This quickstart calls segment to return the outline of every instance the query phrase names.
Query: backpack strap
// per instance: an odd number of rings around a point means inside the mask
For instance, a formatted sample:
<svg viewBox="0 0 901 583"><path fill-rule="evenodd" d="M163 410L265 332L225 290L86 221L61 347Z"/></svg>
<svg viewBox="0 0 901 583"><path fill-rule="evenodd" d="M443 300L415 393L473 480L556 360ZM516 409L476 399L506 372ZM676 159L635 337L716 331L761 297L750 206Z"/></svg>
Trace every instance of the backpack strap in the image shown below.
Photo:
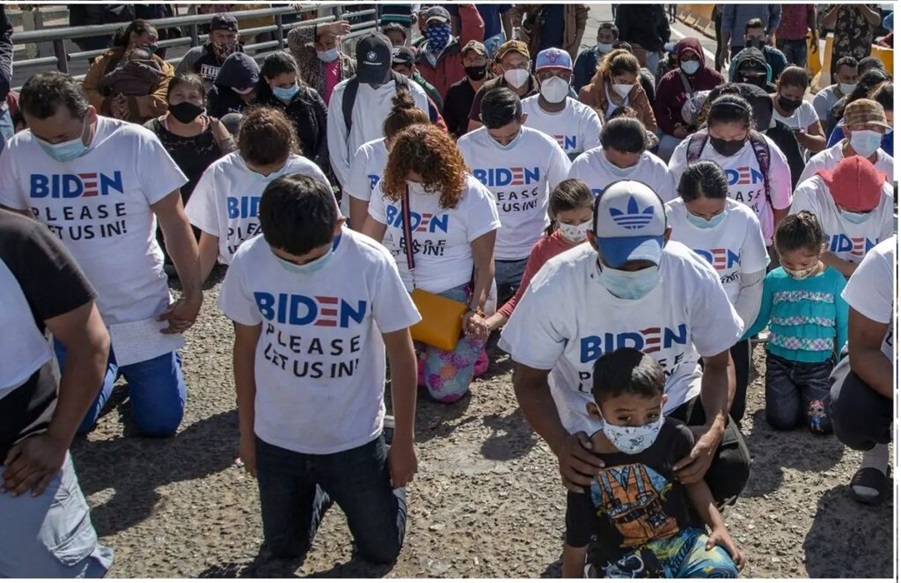
<svg viewBox="0 0 901 583"><path fill-rule="evenodd" d="M352 115L355 101L359 86L358 78L355 76L348 81L342 97L342 110L344 117L345 125L349 136L352 124Z"/></svg>
<svg viewBox="0 0 901 583"><path fill-rule="evenodd" d="M755 130L751 130L749 134L751 144L759 165L760 170L763 176L766 201L770 204L772 199L769 178L769 174L771 158L771 153L769 145L761 134Z"/></svg>
<svg viewBox="0 0 901 583"><path fill-rule="evenodd" d="M696 131L689 139L689 143L686 152L686 160L688 165L695 163L700 159L701 153L706 145L709 137L706 128Z"/></svg>
<svg viewBox="0 0 901 583"><path fill-rule="evenodd" d="M359 87L359 79L354 75L348 82L342 97L342 109L345 125L349 136L352 125L352 115L355 102ZM409 81L404 76L392 71L392 77L394 81L396 92L401 86L407 90L410 91Z"/></svg>
<svg viewBox="0 0 901 583"><path fill-rule="evenodd" d="M413 241L410 211L409 188L407 187L401 198L402 222L402 226L405 245L405 253L409 271L412 273L415 268L415 262L413 246Z"/></svg>

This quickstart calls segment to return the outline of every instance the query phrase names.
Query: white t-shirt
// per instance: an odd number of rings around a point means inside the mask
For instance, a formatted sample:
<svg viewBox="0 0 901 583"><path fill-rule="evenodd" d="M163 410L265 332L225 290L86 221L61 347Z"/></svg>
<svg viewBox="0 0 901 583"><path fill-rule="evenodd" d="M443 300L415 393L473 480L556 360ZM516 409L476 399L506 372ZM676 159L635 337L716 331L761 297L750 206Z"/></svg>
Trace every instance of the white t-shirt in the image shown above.
<svg viewBox="0 0 901 583"><path fill-rule="evenodd" d="M895 236L890 236L875 247L864 259L848 281L842 293L842 297L850 307L874 322L891 324L895 315L893 286L895 279L895 249L897 242ZM889 325L882 346L882 352L892 363L896 361L893 346L893 326Z"/></svg>
<svg viewBox="0 0 901 583"><path fill-rule="evenodd" d="M666 203L668 224L672 227L671 241L677 241L687 246L714 267L731 303L735 305L739 297L741 289L741 275L762 272L766 269L770 261L757 216L747 206L730 199L726 200L726 218L714 229L700 229L689 222L687 218L688 213L682 198Z"/></svg>
<svg viewBox="0 0 901 583"><path fill-rule="evenodd" d="M384 137L364 144L357 150L352 163L350 179L345 187L345 195L343 202L348 201L348 196L369 202L377 184L381 178L387 165L388 153ZM390 232L386 232L382 243L390 251L397 261L397 265L402 277L405 281L409 278L406 260L401 254L401 250L394 240Z"/></svg>
<svg viewBox="0 0 901 583"><path fill-rule="evenodd" d="M219 262L228 265L240 245L260 233L258 209L262 193L269 183L282 176L297 173L312 177L328 185L328 180L318 166L300 155L291 155L281 171L264 176L249 169L240 153L235 151L214 162L202 175L185 208L186 213L191 223L202 231L219 238Z"/></svg>
<svg viewBox="0 0 901 583"><path fill-rule="evenodd" d="M729 186L730 197L751 207L759 218L765 241L770 245L775 230L773 209L786 209L791 206L792 188L790 169L784 155L779 148L768 136L762 135L770 150L770 160L769 179L771 200L767 200L763 175L750 140L747 140L739 152L728 158L721 155L707 142L703 147L699 159L712 161L721 166L725 172ZM691 135L676 147L669 163L669 168L674 184L678 184L687 166L687 150L691 139Z"/></svg>
<svg viewBox="0 0 901 583"><path fill-rule="evenodd" d="M527 115L525 125L542 132L553 137L564 150L567 155L580 153L600 145L600 134L602 130L601 120L594 109L570 97L566 97L566 105L561 112L549 112L542 109L539 104L539 95L526 98L522 102L523 113Z"/></svg>
<svg viewBox="0 0 901 583"><path fill-rule="evenodd" d="M534 244L540 239L549 223L547 209L550 192L567 177L571 164L565 153L550 136L532 128L524 127L514 146L504 151L488 133L487 128L482 127L461 137L457 144L465 162L477 179L487 187L495 201L502 226L497 236L494 256L496 260L516 261L527 258Z"/></svg>
<svg viewBox="0 0 901 583"><path fill-rule="evenodd" d="M489 191L472 176L468 174L462 195L455 208L449 209L440 208L440 193L426 193L420 184L409 183L411 226L415 264L415 283L409 271L404 274L404 282L408 290L416 288L433 293L441 293L469 282L472 277L474 264L471 243L480 237L501 227L496 206ZM370 199L369 214L376 221L387 226L387 232L399 244L401 251L396 257L397 263L407 263L401 200L391 202L382 195L379 181Z"/></svg>
<svg viewBox="0 0 901 583"><path fill-rule="evenodd" d="M390 81L375 90L366 83L359 83L352 113L352 126L348 135L343 112L343 95L350 78L336 85L330 99L327 114L327 138L331 166L340 184L345 185L349 179L352 162L352 157L360 146L367 142L384 137L383 128L384 121L392 111L394 97L397 89L394 81ZM410 81L407 85L417 107L428 114L429 108L428 96L417 83Z"/></svg>
<svg viewBox="0 0 901 583"><path fill-rule="evenodd" d="M807 132L808 128L815 123L819 123L819 119L813 105L807 101L802 101L801 106L796 109L790 116L784 116L778 113L774 107L773 112L773 119L783 122L791 129L801 129Z"/></svg>
<svg viewBox="0 0 901 583"><path fill-rule="evenodd" d="M219 305L227 317L246 326L263 324L254 362L256 387L254 432L260 439L276 446L306 454L325 455L358 447L376 438L382 432L384 415L385 351L381 334L405 329L421 320L415 306L406 292L389 254L378 244L362 235L345 228L329 262L315 274L299 274L283 267L260 234L239 247L220 289Z"/></svg>
<svg viewBox="0 0 901 583"><path fill-rule="evenodd" d="M625 169L618 168L607 160L602 147L597 147L583 153L574 160L568 176L572 179L580 179L585 182L597 197L609 184L622 180L632 180L644 183L657 193L665 203L676 198L675 184L666 164L656 156L647 151L643 152L635 166Z"/></svg>
<svg viewBox="0 0 901 583"><path fill-rule="evenodd" d="M185 185L187 179L166 151L155 134L142 126L99 116L91 145L84 155L70 162L58 162L45 153L29 129L18 133L9 142L0 157L0 204L16 210L27 210L59 237L76 260L97 292L97 306L107 325L141 321L159 315L168 305L170 296L163 264L163 253L156 239L157 218L150 207Z"/></svg>
<svg viewBox="0 0 901 583"><path fill-rule="evenodd" d="M844 140L837 144L812 156L806 165L799 178L798 184L815 175L818 170L827 170L831 171L844 159L844 155L842 151ZM885 174L888 182L893 182L893 158L880 148L876 152L876 161L874 165L878 171Z"/></svg>
<svg viewBox="0 0 901 583"><path fill-rule="evenodd" d="M569 432L590 431L592 423L586 413L586 404L592 400L591 391L594 361L603 354L622 347L633 347L653 356L665 370L668 401L664 412L669 413L700 393L701 375L699 356L710 357L729 349L742 335L743 323L731 304L713 268L681 243L670 241L665 247L661 265L661 283L641 300L623 300L611 295L599 280L598 255L590 245L582 244L549 260L533 279L502 333L501 346L518 363L541 370L551 370L549 382L563 425Z"/></svg>
<svg viewBox="0 0 901 583"><path fill-rule="evenodd" d="M855 224L842 217L829 189L821 177L815 176L800 183L796 189L791 209L791 214L806 210L815 214L828 238L828 250L840 259L854 263L860 263L866 254L880 242L892 236L894 228L893 203L893 188L888 182L884 184L882 197L878 206L874 209L866 222Z"/></svg>

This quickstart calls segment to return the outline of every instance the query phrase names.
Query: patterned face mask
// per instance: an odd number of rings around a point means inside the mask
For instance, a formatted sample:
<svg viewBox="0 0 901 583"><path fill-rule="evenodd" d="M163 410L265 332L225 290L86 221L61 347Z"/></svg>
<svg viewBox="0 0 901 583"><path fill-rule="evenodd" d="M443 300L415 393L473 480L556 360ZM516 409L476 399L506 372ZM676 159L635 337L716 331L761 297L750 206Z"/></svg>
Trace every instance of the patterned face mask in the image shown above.
<svg viewBox="0 0 901 583"><path fill-rule="evenodd" d="M451 25L444 23L439 24L433 24L427 27L426 34L428 41L428 47L431 52L436 53L440 53L448 44L451 34Z"/></svg>
<svg viewBox="0 0 901 583"><path fill-rule="evenodd" d="M634 455L646 450L655 442L664 422L664 416L662 415L655 420L644 425L636 426L623 426L613 425L602 419L602 425L601 430L610 442L619 450L624 453Z"/></svg>

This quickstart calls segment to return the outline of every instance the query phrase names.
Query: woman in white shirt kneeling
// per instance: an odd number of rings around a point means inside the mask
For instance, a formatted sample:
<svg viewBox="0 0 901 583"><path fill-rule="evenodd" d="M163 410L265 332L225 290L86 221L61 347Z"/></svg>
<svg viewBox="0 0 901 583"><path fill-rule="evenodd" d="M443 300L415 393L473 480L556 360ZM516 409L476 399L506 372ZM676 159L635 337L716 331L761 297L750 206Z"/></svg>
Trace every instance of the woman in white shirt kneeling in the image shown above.
<svg viewBox="0 0 901 583"><path fill-rule="evenodd" d="M415 288L468 304L469 310L463 317L463 333L452 351L447 352L427 345L418 345L420 357L424 362L424 382L431 396L440 402L453 403L466 395L473 377L474 366L484 344L471 321L472 315L484 313L494 278L494 248L496 231L500 226L496 205L489 191L469 173L452 139L435 126L413 125L395 137L384 174L372 194L368 216L363 232L380 242L388 231L403 252L396 258L400 262L407 261L404 221L409 220L412 239L413 268L405 273L405 284L410 291ZM404 197L408 198L409 219L404 217Z"/></svg>

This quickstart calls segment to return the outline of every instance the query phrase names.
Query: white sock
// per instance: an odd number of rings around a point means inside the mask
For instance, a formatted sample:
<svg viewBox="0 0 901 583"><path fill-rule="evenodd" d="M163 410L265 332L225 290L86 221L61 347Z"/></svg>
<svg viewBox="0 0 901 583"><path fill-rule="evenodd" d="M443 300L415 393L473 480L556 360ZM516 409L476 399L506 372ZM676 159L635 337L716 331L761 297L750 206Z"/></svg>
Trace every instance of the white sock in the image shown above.
<svg viewBox="0 0 901 583"><path fill-rule="evenodd" d="M877 444L874 448L864 453L861 464L860 469L867 468L873 468L884 474L886 473L888 465L889 450L887 444ZM851 487L858 495L866 497L873 497L878 495L878 491L872 488L856 485Z"/></svg>

